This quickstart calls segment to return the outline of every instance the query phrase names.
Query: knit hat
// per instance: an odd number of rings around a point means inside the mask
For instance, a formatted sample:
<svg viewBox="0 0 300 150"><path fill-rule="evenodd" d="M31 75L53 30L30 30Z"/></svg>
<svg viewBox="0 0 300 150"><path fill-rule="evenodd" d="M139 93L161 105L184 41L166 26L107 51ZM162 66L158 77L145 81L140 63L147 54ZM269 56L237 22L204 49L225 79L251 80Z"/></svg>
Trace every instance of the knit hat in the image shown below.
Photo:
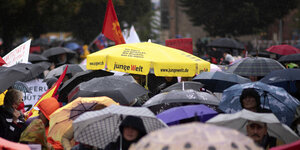
<svg viewBox="0 0 300 150"><path fill-rule="evenodd" d="M48 120L50 120L49 117L52 113L56 111L60 106L59 102L54 97L50 97L50 98L45 99L40 102L37 107L39 108L39 109L44 115Z"/></svg>

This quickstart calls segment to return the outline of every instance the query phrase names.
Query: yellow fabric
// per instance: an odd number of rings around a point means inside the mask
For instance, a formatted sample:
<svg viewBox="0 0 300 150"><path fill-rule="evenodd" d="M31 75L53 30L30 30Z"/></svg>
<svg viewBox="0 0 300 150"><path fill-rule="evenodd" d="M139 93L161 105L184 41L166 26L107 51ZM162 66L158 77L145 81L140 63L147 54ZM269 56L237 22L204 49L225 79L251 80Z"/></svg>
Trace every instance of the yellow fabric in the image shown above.
<svg viewBox="0 0 300 150"><path fill-rule="evenodd" d="M0 106L4 104L4 98L7 91L6 89L4 92L0 94Z"/></svg>
<svg viewBox="0 0 300 150"><path fill-rule="evenodd" d="M71 102L64 106L60 108L50 115L48 137L52 137L54 141L61 141L61 139L64 134L72 125L73 120L70 119L70 114L71 110L79 105L86 103L95 103L102 104L106 106L109 106L113 104L118 105L118 103L117 103L110 98L108 97L102 96L104 97L80 97Z"/></svg>
<svg viewBox="0 0 300 150"><path fill-rule="evenodd" d="M129 44L124 44L113 46L97 52L91 54L87 56L87 69L91 70L106 69L135 74L146 75L149 73L151 67L154 69L154 74L157 76L167 76L172 77L176 76L187 77L191 77L204 71L210 71L210 63L195 56L180 50L148 42L141 43Z"/></svg>

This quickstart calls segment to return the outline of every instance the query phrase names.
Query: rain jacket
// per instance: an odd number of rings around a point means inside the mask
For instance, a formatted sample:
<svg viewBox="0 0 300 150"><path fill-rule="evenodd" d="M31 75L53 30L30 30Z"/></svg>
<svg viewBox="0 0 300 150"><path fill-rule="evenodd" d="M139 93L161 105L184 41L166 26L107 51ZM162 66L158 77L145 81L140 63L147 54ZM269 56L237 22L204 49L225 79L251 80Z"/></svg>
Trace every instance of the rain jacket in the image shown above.
<svg viewBox="0 0 300 150"><path fill-rule="evenodd" d="M124 127L131 127L139 131L139 134L137 138L133 141L127 141L122 135L122 139L119 136L116 142L113 142L106 146L105 150L119 150L120 148L120 140L123 140L122 141L122 150L128 150L131 144L134 143L138 142L143 136L147 134L145 127L141 118L132 116L127 116L122 122L120 126L119 125L119 130L121 134L123 135L123 131Z"/></svg>
<svg viewBox="0 0 300 150"><path fill-rule="evenodd" d="M47 143L47 139L45 129L45 127L41 119L36 119L32 121L32 122L25 130L21 135L20 140L21 143L39 144L42 146L42 150L48 150L53 149L50 144Z"/></svg>
<svg viewBox="0 0 300 150"><path fill-rule="evenodd" d="M20 137L21 133L25 130L26 126L23 118L20 118L23 116L20 116L16 125L13 121L13 111L9 108L3 107L5 106L0 106L0 137L11 141L18 142Z"/></svg>
<svg viewBox="0 0 300 150"><path fill-rule="evenodd" d="M264 149L268 150L270 148L279 146L284 144L285 143L281 141L274 137L268 135L264 137L263 142L260 146L262 146Z"/></svg>

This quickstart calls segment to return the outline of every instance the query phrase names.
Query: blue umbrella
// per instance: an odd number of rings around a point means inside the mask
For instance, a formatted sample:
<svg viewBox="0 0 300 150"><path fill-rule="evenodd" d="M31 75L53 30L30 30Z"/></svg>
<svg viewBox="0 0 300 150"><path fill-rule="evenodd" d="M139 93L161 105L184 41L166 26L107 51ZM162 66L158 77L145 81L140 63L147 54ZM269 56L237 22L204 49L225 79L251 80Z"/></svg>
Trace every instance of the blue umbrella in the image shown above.
<svg viewBox="0 0 300 150"><path fill-rule="evenodd" d="M81 48L82 47L78 44L74 42L69 42L71 43L67 43L64 47L68 48L72 50L76 50Z"/></svg>
<svg viewBox="0 0 300 150"><path fill-rule="evenodd" d="M285 69L281 70L277 70L273 71L260 80L261 82L272 85L284 88L284 89L290 93L294 93L297 92L296 84L297 83L295 82L300 80L300 69Z"/></svg>
<svg viewBox="0 0 300 150"><path fill-rule="evenodd" d="M202 104L200 105L189 105L176 107L166 110L162 112L157 115L157 118L161 119L162 121L169 125L174 125L179 124L181 120L193 118L198 120L201 122L205 122L211 118L217 115L218 113L210 108Z"/></svg>
<svg viewBox="0 0 300 150"><path fill-rule="evenodd" d="M193 77L193 81L197 81L202 83L206 86L203 87L213 92L222 92L226 89L233 85L238 84L246 83L251 82L251 80L238 75L231 73L229 73L218 71L214 72L203 72L198 75L194 78Z"/></svg>
<svg viewBox="0 0 300 150"><path fill-rule="evenodd" d="M255 88L261 96L261 107L263 108L270 109L281 122L287 124L287 125L291 125L292 121L293 121L297 106L300 105L299 101L293 97L282 88L270 85L265 84L261 82L250 82L252 83L238 84L233 86L225 90L224 90L221 101L218 108L227 113L234 113L238 111L243 110L242 109L239 98L243 90L243 89L250 88Z"/></svg>

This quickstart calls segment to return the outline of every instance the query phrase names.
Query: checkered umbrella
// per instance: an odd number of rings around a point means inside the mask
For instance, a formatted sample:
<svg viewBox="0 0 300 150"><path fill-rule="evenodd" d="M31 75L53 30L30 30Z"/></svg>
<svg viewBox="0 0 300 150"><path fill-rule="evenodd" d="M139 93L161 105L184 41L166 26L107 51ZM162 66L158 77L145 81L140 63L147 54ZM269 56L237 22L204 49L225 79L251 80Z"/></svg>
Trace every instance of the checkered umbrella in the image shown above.
<svg viewBox="0 0 300 150"><path fill-rule="evenodd" d="M74 133L74 137L76 141L103 149L111 142L117 141L119 134L120 136L119 126L124 118L127 116L133 116L140 117L143 121L143 123L147 132L148 133L154 130L168 126L160 120L156 118L156 117L148 108L138 107L119 106L115 105L112 105L108 107L99 111L87 112L78 117L73 123Z"/></svg>
<svg viewBox="0 0 300 150"><path fill-rule="evenodd" d="M243 76L264 76L272 71L281 69L285 69L285 67L275 60L270 58L258 57L248 57L233 65L229 67L226 71L227 72L234 73Z"/></svg>

